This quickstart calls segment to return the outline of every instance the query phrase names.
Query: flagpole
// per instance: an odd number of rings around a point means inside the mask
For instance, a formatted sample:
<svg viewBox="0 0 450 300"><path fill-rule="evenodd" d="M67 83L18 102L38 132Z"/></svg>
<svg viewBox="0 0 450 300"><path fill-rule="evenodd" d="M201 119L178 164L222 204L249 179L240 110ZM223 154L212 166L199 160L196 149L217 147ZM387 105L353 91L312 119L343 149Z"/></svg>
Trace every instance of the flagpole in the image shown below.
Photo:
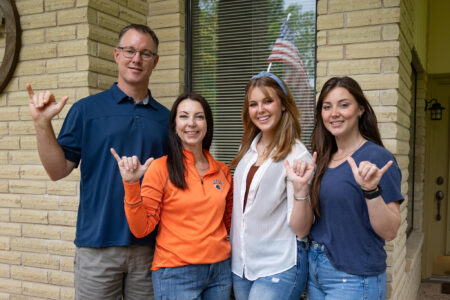
<svg viewBox="0 0 450 300"><path fill-rule="evenodd" d="M267 69L267 72L271 72L270 71L272 64L273 63L269 63L269 65ZM288 13L286 20L287 21L289 21L291 14L292 13Z"/></svg>

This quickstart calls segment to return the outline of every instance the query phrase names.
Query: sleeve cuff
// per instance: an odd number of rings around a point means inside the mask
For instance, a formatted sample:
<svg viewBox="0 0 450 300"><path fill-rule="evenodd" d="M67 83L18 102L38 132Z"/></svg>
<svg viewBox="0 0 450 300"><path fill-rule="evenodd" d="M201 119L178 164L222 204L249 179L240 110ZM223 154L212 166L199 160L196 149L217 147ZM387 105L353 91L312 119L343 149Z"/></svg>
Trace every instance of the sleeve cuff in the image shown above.
<svg viewBox="0 0 450 300"><path fill-rule="evenodd" d="M138 180L137 182L130 184L123 182L123 184L125 192L124 202L128 205L136 205L141 203L142 201L140 194L140 184Z"/></svg>

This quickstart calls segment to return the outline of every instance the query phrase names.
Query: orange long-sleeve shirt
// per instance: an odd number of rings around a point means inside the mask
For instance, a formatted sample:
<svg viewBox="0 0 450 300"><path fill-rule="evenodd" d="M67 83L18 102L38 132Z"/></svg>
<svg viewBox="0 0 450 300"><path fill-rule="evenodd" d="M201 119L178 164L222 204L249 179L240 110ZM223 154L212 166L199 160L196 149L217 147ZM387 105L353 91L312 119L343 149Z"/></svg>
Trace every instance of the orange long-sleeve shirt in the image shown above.
<svg viewBox="0 0 450 300"><path fill-rule="evenodd" d="M152 271L163 267L174 267L191 264L208 264L226 260L230 255L230 245L226 235L230 230L232 206L232 180L229 168L223 163L215 160L208 151L204 150L204 154L208 160L210 168L201 178L195 166L193 152L183 149L186 160L186 178L187 188L182 190L175 186L168 177L167 163L167 155L152 162L145 174L140 188L139 182L132 184L124 184L125 192L124 206L130 229L136 237L143 237L152 232L159 221Z"/></svg>

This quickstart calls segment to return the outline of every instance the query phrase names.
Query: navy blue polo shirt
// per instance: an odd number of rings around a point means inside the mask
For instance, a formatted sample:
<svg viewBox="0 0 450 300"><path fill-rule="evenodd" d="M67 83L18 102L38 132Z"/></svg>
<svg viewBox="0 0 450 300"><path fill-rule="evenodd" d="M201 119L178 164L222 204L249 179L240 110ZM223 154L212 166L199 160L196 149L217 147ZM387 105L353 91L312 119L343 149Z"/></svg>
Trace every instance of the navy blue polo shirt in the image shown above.
<svg viewBox="0 0 450 300"><path fill-rule="evenodd" d="M116 161L110 152L112 146L120 156L130 156L137 155L142 164L150 157L157 158L166 154L168 143L168 132L169 110L154 100L149 90L148 104L141 102L137 104L114 84L109 90L82 99L73 104L62 126L58 139L67 159L80 166L81 175L80 190L80 199L75 242L76 246L87 247L125 246L133 244L154 244L155 232L141 240L136 238L130 233L123 206L124 190L120 173Z"/></svg>
<svg viewBox="0 0 450 300"><path fill-rule="evenodd" d="M386 253L384 249L385 241L375 233L370 223L367 204L361 189L355 180L349 164L346 161L334 168L327 168L322 178L319 195L321 217L317 217L311 229L310 236L312 240L325 245L325 252L330 262L337 270L356 275L365 276L374 276L383 273L386 269ZM381 168L390 160L394 160L393 164L382 177L379 183L382 189L382 197L385 202L404 201L401 192L401 172L393 155L383 147L367 140L352 156L358 166L361 161L369 161Z"/></svg>

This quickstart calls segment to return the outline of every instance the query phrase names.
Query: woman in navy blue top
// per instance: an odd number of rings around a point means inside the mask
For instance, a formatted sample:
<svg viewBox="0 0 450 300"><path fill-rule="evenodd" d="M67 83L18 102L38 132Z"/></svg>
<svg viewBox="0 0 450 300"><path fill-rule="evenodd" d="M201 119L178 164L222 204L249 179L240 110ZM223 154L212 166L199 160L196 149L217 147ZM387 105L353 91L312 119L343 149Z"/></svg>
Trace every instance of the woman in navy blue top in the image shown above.
<svg viewBox="0 0 450 300"><path fill-rule="evenodd" d="M311 199L316 218L310 233L308 299L314 300L319 299L384 299L386 291L386 254L383 247L385 242L395 238L401 222L399 207L403 198L401 194L401 172L392 154L384 148L378 129L375 114L357 82L350 77L335 77L328 80L322 88L316 108L315 128L312 135L312 149L318 154L316 174L313 180L311 190Z"/></svg>

